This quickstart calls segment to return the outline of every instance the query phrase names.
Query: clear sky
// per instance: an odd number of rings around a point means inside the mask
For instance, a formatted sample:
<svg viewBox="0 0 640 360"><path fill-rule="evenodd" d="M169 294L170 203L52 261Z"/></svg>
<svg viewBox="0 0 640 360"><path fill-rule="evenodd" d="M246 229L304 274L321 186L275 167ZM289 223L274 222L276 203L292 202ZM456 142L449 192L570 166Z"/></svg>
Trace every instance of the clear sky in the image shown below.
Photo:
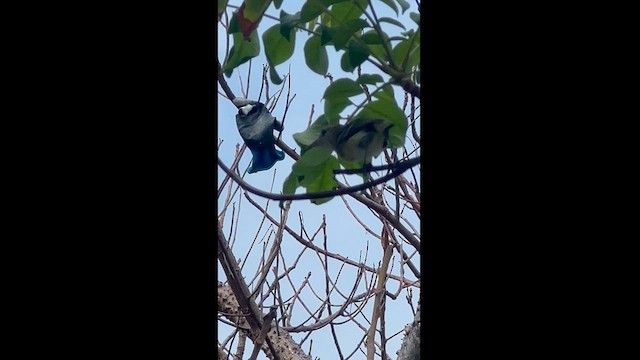
<svg viewBox="0 0 640 360"><path fill-rule="evenodd" d="M356 261L363 261L368 242L367 266L377 267L382 257L379 241L366 232L351 215L340 196L318 207L307 200L292 202L287 225L299 232L301 220L311 237L326 215L327 249ZM276 67L281 77L291 69L291 96L295 95L284 122L283 141L293 148L298 148L291 134L306 130L312 105L315 109L313 120L323 113L322 95L330 80L311 71L305 63L302 49L309 36L303 32L297 32L295 51L291 59ZM267 219L261 226L263 215L246 200L236 195L232 202L241 219L235 232L234 254L243 262L256 235L258 241L249 255L243 272L248 282L254 277L263 248L262 242L269 238L268 250L273 240L273 228ZM234 121L238 109L228 100L218 94L218 135L223 141L218 153L219 158L228 166L232 165L237 144L243 144ZM263 190L280 193L284 179L290 173L293 160L286 155L285 160L277 162L270 170L245 175L245 181ZM310 282L319 297L324 295L325 285L323 270L318 256L307 249L291 276L294 285L299 286L306 275L311 272ZM405 298L407 290L403 290L395 301L387 301L387 336L396 332L412 321L413 316ZM326 360L339 358L328 326L312 334L313 343L312 356ZM365 333L355 325L336 326L343 353L349 354ZM249 98L255 101L258 97L263 63L267 64L264 54L264 45L261 43L261 54L252 60ZM348 203L361 220L375 232L380 234L381 224L366 207L349 198ZM248 62L234 70L227 82L237 97L242 95L239 75L242 79L242 87L246 90ZM329 70L335 79L346 77L354 80L358 74L342 72L339 62L341 54L328 46ZM281 245L287 261L287 267L291 265L303 247L290 236L285 236ZM356 270L352 266L344 266L338 282L341 291L348 292L354 284ZM278 203L249 194L251 198L263 207L269 206L268 213L276 219L281 218ZM270 8L266 13L279 18L280 10L296 13L303 1L284 1L281 9ZM374 4L378 17L398 18L393 10L377 0ZM399 16L399 20L409 28L415 28L415 23L408 17L411 11L417 12L416 2L411 2L411 8ZM403 338L401 333L386 344L388 352L393 360ZM224 29L219 25L218 40L218 57L223 62L226 41ZM279 120L283 118L286 95L286 88L272 114ZM319 302L311 291L303 291L302 298L310 309L315 309ZM383 30L391 36L405 30L391 24L382 23ZM243 172L249 165L251 153L246 150L238 167ZM259 34L277 22L264 17L258 28ZM307 318L300 307L294 314L293 324L299 324ZM334 279L341 265L338 261L329 261L329 271ZM228 325L219 325L219 341L223 340L230 332ZM378 69L364 62L361 73L379 73ZM231 223L231 210L225 218L224 233L228 236ZM388 280L388 291L395 292L398 287L398 281ZM403 92L395 86L394 90L400 106L403 101ZM407 215L416 229L420 227L419 221L407 211ZM218 208L222 209L227 193L226 189L218 201ZM358 177L349 177L349 184L359 184L362 180ZM397 255L392 273L399 275L399 264ZM370 301L363 311L370 318L372 305ZM218 168L218 185L224 177L224 172ZM283 298L289 298L291 287L287 284L282 290L288 289ZM280 87L270 84L270 94L275 93ZM330 299L339 305L341 298L337 294ZM305 351L309 350L310 342L308 338L302 346ZM419 294L416 288L413 293L415 308ZM419 268L420 262L417 254L412 260ZM249 342L245 354L250 353L254 345ZM364 359L364 354L354 354L353 359ZM303 338L300 334L292 334L298 342ZM322 232L317 239L317 245L322 245ZM413 280L413 275L406 269L405 276ZM228 2L233 5L241 5L241 0ZM374 165L382 163L381 157L374 161ZM361 316L360 323L369 326ZM224 278L224 272L219 267L219 274ZM357 294L365 290L361 284ZM261 353L258 359L267 359ZM404 250L412 254L407 246Z"/></svg>

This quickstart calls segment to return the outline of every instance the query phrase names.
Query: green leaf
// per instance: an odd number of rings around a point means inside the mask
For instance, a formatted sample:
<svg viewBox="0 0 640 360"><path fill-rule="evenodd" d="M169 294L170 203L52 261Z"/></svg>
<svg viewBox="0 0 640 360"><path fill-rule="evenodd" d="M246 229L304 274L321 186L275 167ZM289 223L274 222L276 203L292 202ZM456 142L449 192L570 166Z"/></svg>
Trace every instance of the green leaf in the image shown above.
<svg viewBox="0 0 640 360"><path fill-rule="evenodd" d="M407 62L402 71L409 71L411 67L420 64L420 47L418 42L416 38L410 48L411 41L407 38L399 43L394 47L392 51L392 55L394 62L397 66L401 66L405 58L405 57L409 56Z"/></svg>
<svg viewBox="0 0 640 360"><path fill-rule="evenodd" d="M357 95L361 94L363 92L362 88L358 84L358 83L350 79L342 78L335 81L330 85L326 89L323 96L323 99L328 100L332 100L340 98L346 98Z"/></svg>
<svg viewBox="0 0 640 360"><path fill-rule="evenodd" d="M285 180L283 184L283 194L288 195L290 195L295 194L296 190L300 185L299 184L298 176L294 175L293 171Z"/></svg>
<svg viewBox="0 0 640 360"><path fill-rule="evenodd" d="M301 11L301 21L306 22L310 21L313 19L317 18L322 12L323 11L321 7L317 6L312 0L309 0L302 6Z"/></svg>
<svg viewBox="0 0 640 360"><path fill-rule="evenodd" d="M349 54L349 58L351 66L355 68L360 65L369 57L370 53L369 49L365 46L356 41L351 41L348 46Z"/></svg>
<svg viewBox="0 0 640 360"><path fill-rule="evenodd" d="M309 194L310 193L329 191L336 189L338 184L332 171L339 169L340 166L337 158L331 155L332 149L321 147L315 147L304 153L296 163L292 166L292 174L298 176L300 186L304 186ZM312 200L313 204L321 204L330 200L332 197Z"/></svg>
<svg viewBox="0 0 640 360"><path fill-rule="evenodd" d="M315 147L310 149L295 162L292 167L293 173L299 176L315 175L316 172L322 172L317 168L331 157L332 149L325 147ZM304 186L314 180L312 179L304 179L299 183Z"/></svg>
<svg viewBox="0 0 640 360"><path fill-rule="evenodd" d="M418 25L420 25L420 14L419 14L415 12L411 12L409 15L410 18Z"/></svg>
<svg viewBox="0 0 640 360"><path fill-rule="evenodd" d="M301 22L300 17L300 12L293 14L289 14L282 10L280 14L280 33L285 39L290 40L290 35L293 29Z"/></svg>
<svg viewBox="0 0 640 360"><path fill-rule="evenodd" d="M331 28L321 24L319 27L321 32L321 40L320 44L323 46L332 43L332 32Z"/></svg>
<svg viewBox="0 0 640 360"><path fill-rule="evenodd" d="M311 31L312 30L313 30L317 23L318 17L314 18L308 22L307 29Z"/></svg>
<svg viewBox="0 0 640 360"><path fill-rule="evenodd" d="M334 123L338 121L340 113L347 107L354 104L347 98L340 98L338 99L330 100L326 100L324 107L325 115L330 122Z"/></svg>
<svg viewBox="0 0 640 360"><path fill-rule="evenodd" d="M360 36L361 40L367 44L383 44L383 38L379 35L377 31L373 30L369 30ZM384 37L388 39L388 35L387 37L383 32Z"/></svg>
<svg viewBox="0 0 640 360"><path fill-rule="evenodd" d="M372 55L378 59L381 59L385 61L383 62L388 62L388 57L385 50L383 45L374 44L370 44L369 46L369 50L370 50Z"/></svg>
<svg viewBox="0 0 640 360"><path fill-rule="evenodd" d="M322 131L330 123L325 115L321 115L303 132L293 134L293 138L300 147L303 154L306 151L310 145L314 143L319 137Z"/></svg>
<svg viewBox="0 0 640 360"><path fill-rule="evenodd" d="M244 2L245 6L244 11L244 17L252 22L258 21L269 6L272 0L245 0Z"/></svg>
<svg viewBox="0 0 640 360"><path fill-rule="evenodd" d="M278 85L282 83L283 79L281 79L275 68L275 66L270 66L270 77L271 81L273 84Z"/></svg>
<svg viewBox="0 0 640 360"><path fill-rule="evenodd" d="M341 111L353 103L348 98L362 93L363 91L360 85L351 79L343 78L335 81L326 88L323 98L325 101L324 111L329 121L335 121L338 117Z"/></svg>
<svg viewBox="0 0 640 360"><path fill-rule="evenodd" d="M265 56L272 67L281 64L293 55L295 42L295 32L292 30L288 41L280 32L280 25L276 24L265 31L262 36L265 49Z"/></svg>
<svg viewBox="0 0 640 360"><path fill-rule="evenodd" d="M328 86L323 95L323 99L325 99L324 106L324 113L330 122L337 121L340 114L346 107L353 104L348 98L362 93L362 89L358 83L350 79L338 79ZM348 56L346 52L344 56Z"/></svg>
<svg viewBox="0 0 640 360"><path fill-rule="evenodd" d="M384 3L390 7L395 11L396 15L398 15L398 9L394 2L391 0L380 0Z"/></svg>
<svg viewBox="0 0 640 360"><path fill-rule="evenodd" d="M387 17L382 17L377 20L381 23L384 22L385 22L393 24L398 26L406 30L405 26L399 21L398 20Z"/></svg>
<svg viewBox="0 0 640 360"><path fill-rule="evenodd" d="M303 5L301 9L301 19L303 22L307 22L317 17L323 13L323 7L328 8L333 4L341 2L348 1L349 0L307 0Z"/></svg>
<svg viewBox="0 0 640 360"><path fill-rule="evenodd" d="M346 21L343 25L329 29L336 51L340 50L346 47L347 43L353 35L353 34L367 25L366 21L362 19L355 19Z"/></svg>
<svg viewBox="0 0 640 360"><path fill-rule="evenodd" d="M368 0L352 0L354 1L343 2L336 4L331 7L331 12L333 13L335 20L338 24L345 23L346 21L359 18L364 12L360 8L366 10L368 4Z"/></svg>
<svg viewBox="0 0 640 360"><path fill-rule="evenodd" d="M341 57L341 61L340 62L341 68L343 71L352 73L355 69L351 64L349 49L345 50Z"/></svg>
<svg viewBox="0 0 640 360"><path fill-rule="evenodd" d="M275 6L276 9L279 9L280 8L283 1L284 0L274 0L273 2Z"/></svg>
<svg viewBox="0 0 640 360"><path fill-rule="evenodd" d="M316 35L312 35L306 42L304 48L304 54L306 63L309 68L316 73L324 76L328 70L328 57L327 52L325 47L321 46L321 38Z"/></svg>
<svg viewBox="0 0 640 360"><path fill-rule="evenodd" d="M232 15L232 16L229 23L228 33L230 34L237 33L241 32L239 25L238 17L236 12L235 11Z"/></svg>
<svg viewBox="0 0 640 360"><path fill-rule="evenodd" d="M228 0L218 0L217 3L217 13L219 14L225 11L225 9L227 5Z"/></svg>
<svg viewBox="0 0 640 360"><path fill-rule="evenodd" d="M377 74L362 74L356 81L360 84L375 84L379 82L383 82L384 81L381 75Z"/></svg>
<svg viewBox="0 0 640 360"><path fill-rule="evenodd" d="M249 40L244 40L242 33L233 33L234 44L231 49L229 57L223 68L223 71L227 77L230 77L234 69L260 53L260 43L256 31L253 31L250 36Z"/></svg>
<svg viewBox="0 0 640 360"><path fill-rule="evenodd" d="M381 90L372 95L378 99L386 101L395 102L395 97L393 89L393 87L389 84L382 86Z"/></svg>
<svg viewBox="0 0 640 360"><path fill-rule="evenodd" d="M408 124L406 116L396 103L395 99L393 100L377 100L366 104L358 114L353 118L356 119L360 118L373 119L380 118L388 120L395 125L389 130L389 147L394 148L398 148L404 145Z"/></svg>
<svg viewBox="0 0 640 360"><path fill-rule="evenodd" d="M397 0L397 1L400 5L402 9L402 13L404 14L404 13L408 8L409 10L410 5L407 1L403 0Z"/></svg>
<svg viewBox="0 0 640 360"><path fill-rule="evenodd" d="M333 26L332 19L330 15L327 13L325 12L321 14L320 19L321 24L328 27Z"/></svg>
<svg viewBox="0 0 640 360"><path fill-rule="evenodd" d="M263 40L265 48L265 55L270 66L270 76L272 83L277 84L282 83L282 79L279 76L274 66L281 64L293 55L295 42L295 32L291 28L290 35L290 40L287 40L280 32L280 25L276 24L263 33Z"/></svg>

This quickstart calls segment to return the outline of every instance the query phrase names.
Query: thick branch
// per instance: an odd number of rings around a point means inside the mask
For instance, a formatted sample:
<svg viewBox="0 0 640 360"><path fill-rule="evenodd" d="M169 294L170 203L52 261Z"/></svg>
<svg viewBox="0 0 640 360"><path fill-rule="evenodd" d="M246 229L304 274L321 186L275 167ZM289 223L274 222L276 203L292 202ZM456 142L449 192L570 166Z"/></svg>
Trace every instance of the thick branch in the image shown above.
<svg viewBox="0 0 640 360"><path fill-rule="evenodd" d="M250 337L254 339L263 327L262 316L256 304L251 298L248 287L245 282L238 264L235 257L229 248L220 224L218 224L218 255L219 261L227 277L230 286L233 291L236 301L239 305L235 310L236 313L245 314L247 315L242 317L251 329ZM274 359L283 359L273 350L273 345L267 338L267 344L273 354L270 358Z"/></svg>
<svg viewBox="0 0 640 360"><path fill-rule="evenodd" d="M281 328L276 329L276 324L274 320L265 339L272 344L276 351L279 359L286 360L311 360L311 357L305 353L293 339L288 332ZM218 311L228 314L238 314L240 306L235 296L234 292L229 285L224 285L218 282L218 295L217 297ZM245 316L236 317L226 315L230 320L235 322L238 326L252 341L256 341L259 332L250 332L244 329L249 327ZM264 343L261 348L270 359L274 358L268 346Z"/></svg>

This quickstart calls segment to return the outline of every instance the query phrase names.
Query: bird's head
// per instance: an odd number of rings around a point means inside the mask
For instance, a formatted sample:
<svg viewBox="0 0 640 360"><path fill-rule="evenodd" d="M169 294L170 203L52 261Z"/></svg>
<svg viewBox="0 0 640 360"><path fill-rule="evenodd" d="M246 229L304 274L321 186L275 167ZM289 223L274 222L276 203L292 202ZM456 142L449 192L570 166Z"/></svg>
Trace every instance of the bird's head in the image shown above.
<svg viewBox="0 0 640 360"><path fill-rule="evenodd" d="M254 106L258 104L258 102L253 100L249 100L245 98L241 97L237 97L232 100L235 106L239 108L239 114L240 112L245 116L249 114L253 108Z"/></svg>

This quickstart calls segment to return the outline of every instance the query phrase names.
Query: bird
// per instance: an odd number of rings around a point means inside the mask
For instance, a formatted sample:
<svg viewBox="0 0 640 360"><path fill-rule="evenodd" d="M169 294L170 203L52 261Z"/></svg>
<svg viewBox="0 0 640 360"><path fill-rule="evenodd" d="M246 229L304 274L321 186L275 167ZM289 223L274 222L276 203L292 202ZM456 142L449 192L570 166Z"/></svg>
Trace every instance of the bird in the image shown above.
<svg viewBox="0 0 640 360"><path fill-rule="evenodd" d="M318 139L310 145L310 149L317 146L332 148L337 153L339 158L351 162L362 164L366 167L370 165L373 158L377 158L389 144L389 131L393 124L389 120L376 118L376 119L360 118L348 121L345 125L337 124L331 124L323 129Z"/></svg>
<svg viewBox="0 0 640 360"><path fill-rule="evenodd" d="M249 173L255 173L261 171L267 170L274 166L277 161L283 160L285 156L283 152L275 149L275 140L273 136L273 130L283 131L283 127L281 123L273 117L264 104L257 101L236 97L232 101L239 109L238 114L236 116L236 122L240 135L252 154L252 163L248 170Z"/></svg>

